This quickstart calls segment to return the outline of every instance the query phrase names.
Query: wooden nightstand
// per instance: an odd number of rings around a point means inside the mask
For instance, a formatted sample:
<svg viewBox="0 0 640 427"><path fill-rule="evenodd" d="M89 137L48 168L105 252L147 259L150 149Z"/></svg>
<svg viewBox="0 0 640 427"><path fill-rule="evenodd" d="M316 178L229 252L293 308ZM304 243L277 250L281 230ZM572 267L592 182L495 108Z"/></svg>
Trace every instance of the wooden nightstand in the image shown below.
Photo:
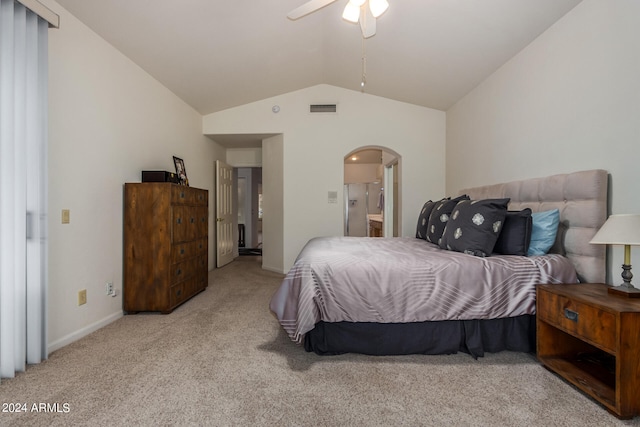
<svg viewBox="0 0 640 427"><path fill-rule="evenodd" d="M628 299L609 294L605 284L570 284L564 285L538 285L537 290L537 357L544 366L562 377L599 402L619 418L631 418L640 413L640 301Z"/></svg>

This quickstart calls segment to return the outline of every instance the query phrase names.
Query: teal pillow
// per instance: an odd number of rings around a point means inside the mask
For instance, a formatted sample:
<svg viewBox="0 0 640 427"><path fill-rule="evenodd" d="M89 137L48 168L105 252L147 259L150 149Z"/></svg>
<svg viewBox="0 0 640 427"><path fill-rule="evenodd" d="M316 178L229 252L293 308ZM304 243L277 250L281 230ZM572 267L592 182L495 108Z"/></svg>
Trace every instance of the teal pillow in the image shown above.
<svg viewBox="0 0 640 427"><path fill-rule="evenodd" d="M557 209L540 212L536 212L532 214L532 224L531 241L528 252L528 256L547 254L555 242L559 224L559 210Z"/></svg>

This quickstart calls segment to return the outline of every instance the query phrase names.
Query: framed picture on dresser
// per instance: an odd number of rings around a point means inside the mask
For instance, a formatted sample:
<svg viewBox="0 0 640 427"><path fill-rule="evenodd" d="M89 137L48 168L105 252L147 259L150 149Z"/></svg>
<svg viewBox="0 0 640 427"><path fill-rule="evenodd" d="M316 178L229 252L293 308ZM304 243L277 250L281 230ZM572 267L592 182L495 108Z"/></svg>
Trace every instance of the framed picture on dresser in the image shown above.
<svg viewBox="0 0 640 427"><path fill-rule="evenodd" d="M173 156L174 163L175 165L176 173L179 178L181 186L182 185L188 186L189 184L183 159Z"/></svg>

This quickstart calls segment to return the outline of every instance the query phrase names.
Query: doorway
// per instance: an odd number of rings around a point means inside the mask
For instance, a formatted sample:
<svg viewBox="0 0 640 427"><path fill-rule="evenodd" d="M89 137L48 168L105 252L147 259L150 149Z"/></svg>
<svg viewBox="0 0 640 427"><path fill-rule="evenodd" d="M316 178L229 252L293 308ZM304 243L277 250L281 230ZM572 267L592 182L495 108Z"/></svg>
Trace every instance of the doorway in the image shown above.
<svg viewBox="0 0 640 427"><path fill-rule="evenodd" d="M400 193L399 172L400 158L398 154L384 147L362 147L348 154L344 159L344 236L371 236L393 237L398 236L400 227L399 222Z"/></svg>
<svg viewBox="0 0 640 427"><path fill-rule="evenodd" d="M381 200L384 196L384 188L380 180L368 183L345 183L344 187L345 201L345 236L362 237L370 236L369 227L369 219L374 218L382 218L383 213Z"/></svg>
<svg viewBox="0 0 640 427"><path fill-rule="evenodd" d="M239 255L262 255L262 169L261 167L236 167L238 200L237 218L238 230L238 251Z"/></svg>

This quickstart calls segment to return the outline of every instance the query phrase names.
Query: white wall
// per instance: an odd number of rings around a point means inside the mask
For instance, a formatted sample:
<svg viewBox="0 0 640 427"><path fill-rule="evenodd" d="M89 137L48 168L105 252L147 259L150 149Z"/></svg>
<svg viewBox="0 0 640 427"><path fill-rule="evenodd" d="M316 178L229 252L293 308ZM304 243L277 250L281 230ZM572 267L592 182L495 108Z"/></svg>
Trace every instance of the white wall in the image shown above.
<svg viewBox="0 0 640 427"><path fill-rule="evenodd" d="M640 213L638 186L640 179L640 14L640 0L585 0L447 112L447 191L452 193L463 187L597 168L606 169L611 175L611 213ZM616 284L620 279L621 250L615 249L613 253L613 277ZM640 264L640 251L632 251L636 266Z"/></svg>
<svg viewBox="0 0 640 427"><path fill-rule="evenodd" d="M382 163L374 164L347 164L344 165L344 184L355 183L371 183L377 181L382 181Z"/></svg>
<svg viewBox="0 0 640 427"><path fill-rule="evenodd" d="M262 147L256 148L228 148L226 151L226 163L234 167L262 167Z"/></svg>
<svg viewBox="0 0 640 427"><path fill-rule="evenodd" d="M209 189L211 196L214 177L212 165L215 158L224 158L224 150L217 144L202 135L200 115L53 1L45 0L45 4L61 16L61 28L49 31L49 289L48 316L49 350L54 350L122 316L122 249L123 183L140 181L140 171L147 169L174 170L173 154L184 159L191 186ZM112 280L119 295L114 298L105 295L105 284ZM87 305L77 306L77 292L82 289L87 289ZM62 225L60 219L61 209L70 209L71 224ZM210 233L210 267L213 259L213 233Z"/></svg>
<svg viewBox="0 0 640 427"><path fill-rule="evenodd" d="M263 182L263 245L262 268L272 271L282 272L284 261L284 214L283 210L284 202L284 143L282 135L277 135L264 140L262 156L263 160L262 172Z"/></svg>
<svg viewBox="0 0 640 427"><path fill-rule="evenodd" d="M445 112L389 100L328 85L319 85L313 87L208 115L203 118L203 134L221 134L264 133L282 134L283 146L283 265L272 266L285 272L289 269L300 250L309 239L316 236L335 236L343 234L343 182L344 156L358 148L365 146L383 146L399 153L402 158L402 235L414 236L417 214L426 199L444 196ZM338 103L338 114L309 114L310 103ZM264 222L264 256L268 255L268 224ZM338 191L338 203L328 204L328 191ZM263 178L265 204L268 197L268 173ZM272 105L280 105L280 113L272 113ZM264 208L265 222L268 214L266 204ZM263 168L267 163L266 154L263 158Z"/></svg>

